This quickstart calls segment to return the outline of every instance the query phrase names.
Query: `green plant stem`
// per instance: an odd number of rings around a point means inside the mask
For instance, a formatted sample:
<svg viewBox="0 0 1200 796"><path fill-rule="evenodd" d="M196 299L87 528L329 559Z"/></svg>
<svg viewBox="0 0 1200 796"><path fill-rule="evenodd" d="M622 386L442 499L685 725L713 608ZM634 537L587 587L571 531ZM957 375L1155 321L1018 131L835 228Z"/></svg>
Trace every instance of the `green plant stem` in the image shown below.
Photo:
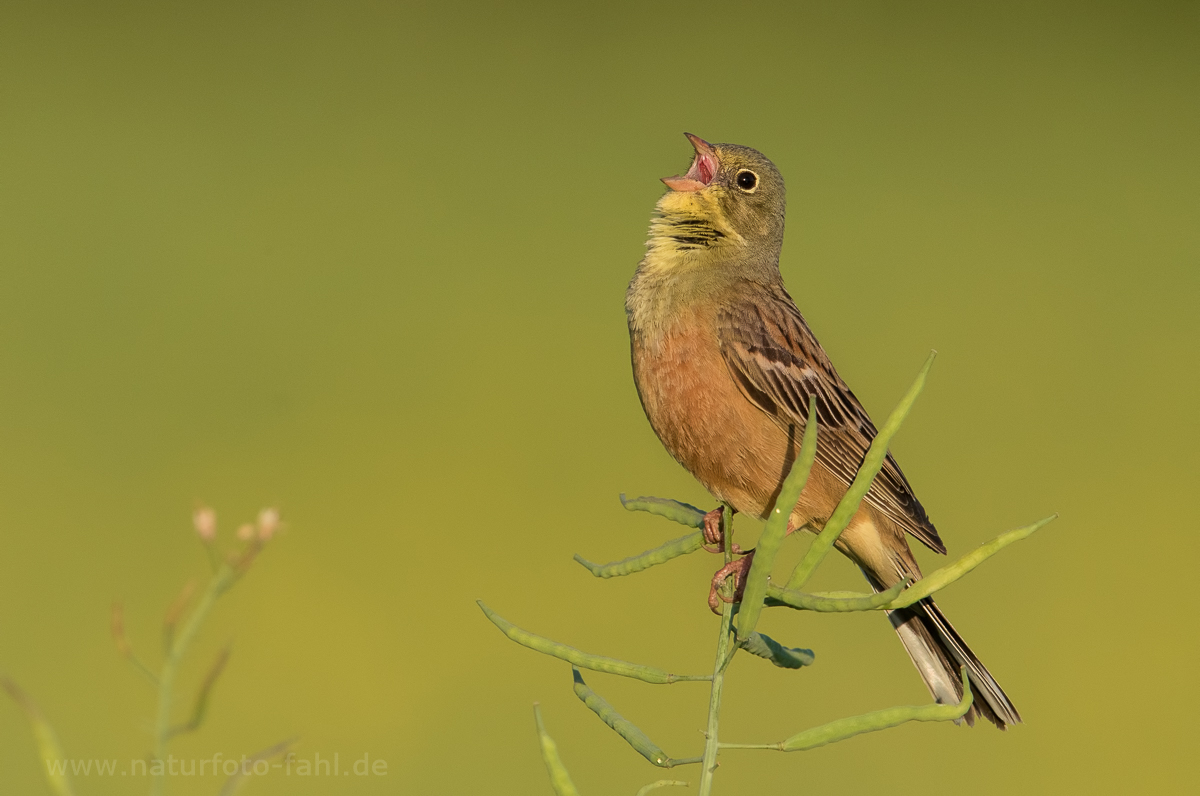
<svg viewBox="0 0 1200 796"><path fill-rule="evenodd" d="M702 762L699 796L710 796L712 788L712 782L717 763L717 757L719 749L719 716L722 696L724 669L730 652L731 630L733 607L731 603L724 603L717 646L706 730L706 742Z"/></svg>
<svg viewBox="0 0 1200 796"><path fill-rule="evenodd" d="M165 761L167 743L172 735L171 712L173 687L179 663L188 647L219 596L231 586L239 574L229 564L223 564L216 574L179 631L174 635L158 677L159 691L155 736L154 758L158 761ZM163 793L165 782L165 772L160 772L152 778L150 796L158 796Z"/></svg>
<svg viewBox="0 0 1200 796"><path fill-rule="evenodd" d="M706 742L701 764L702 768L698 796L710 796L719 753L719 716L722 696L724 672L736 651L736 646L731 644L734 607L732 602L733 586L728 578L721 588L723 594L729 601L722 600L722 612L713 673L706 730ZM722 527L726 565L732 561L731 530L733 511L727 506Z"/></svg>

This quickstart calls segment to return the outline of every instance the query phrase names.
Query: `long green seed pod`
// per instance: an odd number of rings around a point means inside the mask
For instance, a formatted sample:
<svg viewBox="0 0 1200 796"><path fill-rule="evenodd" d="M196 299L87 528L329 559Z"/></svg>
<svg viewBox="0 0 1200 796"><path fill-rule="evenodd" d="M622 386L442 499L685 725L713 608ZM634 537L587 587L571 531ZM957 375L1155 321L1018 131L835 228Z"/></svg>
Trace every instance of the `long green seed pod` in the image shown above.
<svg viewBox="0 0 1200 796"><path fill-rule="evenodd" d="M918 581L887 604L888 609L904 608L913 604L958 580L1000 550L1015 542L1028 537L1059 515L1055 514L1025 527L1005 532L953 563L939 569Z"/></svg>
<svg viewBox="0 0 1200 796"><path fill-rule="evenodd" d="M964 695L958 704L933 704L918 706L895 707L835 721L798 733L783 741L773 744L720 744L722 748L760 749L783 751L805 751L849 738L857 735L886 729L912 721L954 721L965 715L970 708L973 700L969 680L963 672Z"/></svg>
<svg viewBox="0 0 1200 796"><path fill-rule="evenodd" d="M809 400L808 420L804 431L802 445L795 461L783 484L758 541L745 586L737 619L737 635L740 640L750 639L755 631L767 592L767 582L777 554L786 535L790 516L805 486L816 455L818 432L818 422L814 397Z"/></svg>
<svg viewBox="0 0 1200 796"><path fill-rule="evenodd" d="M543 760L548 772L553 790L557 796L580 796L558 754L556 742L546 732L541 716L539 706L536 702L534 706L535 720Z"/></svg>
<svg viewBox="0 0 1200 796"><path fill-rule="evenodd" d="M905 580L882 593L871 594L848 592L810 593L784 589L768 584L766 605L771 606L785 606L800 610L807 610L821 612L850 612L876 610L888 607L901 594L909 581Z"/></svg>
<svg viewBox="0 0 1200 796"><path fill-rule="evenodd" d="M790 590L798 590L803 587L853 517L886 458L888 446L922 389L936 354L932 352L912 385L875 437L853 482L800 563L796 566L786 586Z"/></svg>
<svg viewBox="0 0 1200 796"><path fill-rule="evenodd" d="M671 768L678 765L700 762L701 758L677 760L672 759L641 730L621 715L587 685L578 669L573 667L574 692L579 699L603 721L619 735L636 751L652 764L665 768Z"/></svg>
<svg viewBox="0 0 1200 796"><path fill-rule="evenodd" d="M705 512L698 508L685 503L669 499L645 496L628 499L622 493L619 498L626 509L632 511L642 511L662 516L681 524L695 528L702 528Z"/></svg>
<svg viewBox="0 0 1200 796"><path fill-rule="evenodd" d="M525 631L502 618L490 609L481 601L476 601L486 615L509 639L534 650L567 661L578 667L624 676L654 684L668 684L684 681L710 681L711 675L676 675L654 667L640 665L612 658L585 653L577 649Z"/></svg>
<svg viewBox="0 0 1200 796"><path fill-rule="evenodd" d="M586 568L595 576L601 578L609 578L637 573L655 565L664 563L677 557L694 552L703 545L703 532L697 531L682 537L672 540L659 547L629 558L606 564L595 564L576 554L573 559Z"/></svg>
<svg viewBox="0 0 1200 796"><path fill-rule="evenodd" d="M746 640L738 642L741 647L752 654L767 659L776 666L783 668L796 669L810 665L814 662L815 656L812 650L807 649L786 647L768 636L759 632L754 632Z"/></svg>

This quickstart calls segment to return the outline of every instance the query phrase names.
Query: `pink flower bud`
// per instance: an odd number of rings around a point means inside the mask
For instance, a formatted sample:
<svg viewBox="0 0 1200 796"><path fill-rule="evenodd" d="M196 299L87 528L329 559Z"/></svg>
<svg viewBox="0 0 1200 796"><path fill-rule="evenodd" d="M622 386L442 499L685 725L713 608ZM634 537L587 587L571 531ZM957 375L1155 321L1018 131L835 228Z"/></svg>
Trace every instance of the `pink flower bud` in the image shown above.
<svg viewBox="0 0 1200 796"><path fill-rule="evenodd" d="M280 522L280 516L278 510L274 508L265 508L258 514L258 536L261 541L265 542L270 540L279 528Z"/></svg>
<svg viewBox="0 0 1200 796"><path fill-rule="evenodd" d="M208 507L200 507L193 514L193 524L196 532L202 541L206 544L212 542L216 534L216 515L214 510Z"/></svg>
<svg viewBox="0 0 1200 796"><path fill-rule="evenodd" d="M241 541L249 541L255 536L255 530L253 525L247 523L242 525L237 529L236 536Z"/></svg>

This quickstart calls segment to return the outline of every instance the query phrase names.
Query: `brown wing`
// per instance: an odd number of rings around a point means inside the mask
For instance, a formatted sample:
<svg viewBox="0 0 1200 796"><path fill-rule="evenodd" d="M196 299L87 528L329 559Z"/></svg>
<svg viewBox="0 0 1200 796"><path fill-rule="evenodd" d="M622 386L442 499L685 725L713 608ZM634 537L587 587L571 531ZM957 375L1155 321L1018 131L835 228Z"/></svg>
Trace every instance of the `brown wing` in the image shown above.
<svg viewBox="0 0 1200 796"><path fill-rule="evenodd" d="M776 287L763 299L764 293L723 312L718 317L718 337L725 362L734 378L751 401L785 425L804 426L810 397L814 395L820 427L817 459L849 487L877 431L861 404L837 373L792 300L782 287ZM931 549L944 554L946 549L898 465L889 453L865 500Z"/></svg>

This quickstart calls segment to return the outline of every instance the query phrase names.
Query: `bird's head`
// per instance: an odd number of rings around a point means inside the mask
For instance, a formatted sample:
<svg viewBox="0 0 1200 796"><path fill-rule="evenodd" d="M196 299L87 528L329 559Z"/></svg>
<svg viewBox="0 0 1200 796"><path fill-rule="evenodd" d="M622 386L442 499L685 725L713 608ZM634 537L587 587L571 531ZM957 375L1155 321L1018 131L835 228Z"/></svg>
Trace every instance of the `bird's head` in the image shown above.
<svg viewBox="0 0 1200 796"><path fill-rule="evenodd" d="M721 246L745 246L752 250L777 255L782 242L786 199L783 178L772 162L759 152L751 148L732 144L710 144L697 136L687 133L696 153L686 174L662 179L670 190L659 200L658 209L664 218L686 223L688 217L710 226L719 233L710 243Z"/></svg>

